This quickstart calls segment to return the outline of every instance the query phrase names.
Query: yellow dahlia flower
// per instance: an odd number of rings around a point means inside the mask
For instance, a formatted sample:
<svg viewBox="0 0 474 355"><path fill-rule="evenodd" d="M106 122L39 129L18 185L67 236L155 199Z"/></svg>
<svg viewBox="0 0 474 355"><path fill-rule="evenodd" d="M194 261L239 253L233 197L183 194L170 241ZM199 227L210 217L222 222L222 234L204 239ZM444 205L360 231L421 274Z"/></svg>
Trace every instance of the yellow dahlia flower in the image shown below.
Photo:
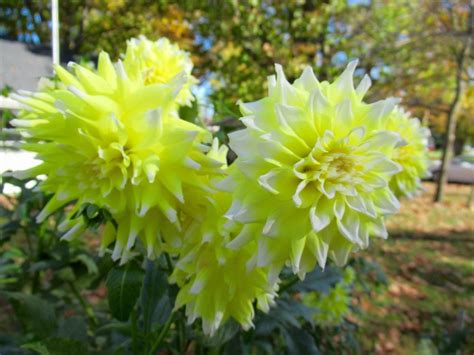
<svg viewBox="0 0 474 355"><path fill-rule="evenodd" d="M428 154L428 139L430 135L429 130L421 125L418 119L414 118L410 118L409 114L400 109L395 109L387 123L386 129L397 132L406 143L394 150L392 159L402 167L402 171L394 175L390 182L390 187L397 197L413 197L421 187L421 178L427 176L429 163Z"/></svg>
<svg viewBox="0 0 474 355"><path fill-rule="evenodd" d="M278 270L287 260L291 263L294 272L302 276L313 268L317 262L324 268L328 254L339 266L345 264L350 250L368 247L370 234L386 238L387 234L384 224L384 216L396 212L400 204L387 185L393 175L400 171L400 166L391 159L394 149L400 141L399 135L384 129L385 121L389 119L396 103L393 98L370 104L365 103L362 99L371 83L366 76L355 90L352 77L357 62L351 62L339 78L332 83L318 81L309 66L292 85L287 81L280 66L276 65L277 77L271 76L268 81L269 91L268 96L256 102L240 104L244 116L241 120L247 128L230 134L230 146L238 155L236 162L239 172L231 175L222 186L235 191L233 203L226 216L230 219L242 223L263 223L262 236L256 234L258 246L258 266L263 267L269 265Z"/></svg>
<svg viewBox="0 0 474 355"><path fill-rule="evenodd" d="M254 310L254 301L259 309L267 312L276 296L276 285L278 274L270 276L268 268L254 267L256 246L255 242L240 247L240 240L252 238L259 232L258 226L250 225L243 226L238 224L229 222L224 216L225 211L229 208L231 201L231 195L227 193L218 193L213 197L214 202L201 209L202 213L200 217L188 221L183 229L183 242L178 251L180 255L170 281L178 284L180 288L175 305L175 309L185 306L189 323L201 317L203 330L206 334L211 335L228 319L233 317L245 330L253 326ZM222 147L218 150L221 161L225 161L226 148ZM191 204L198 203L195 199Z"/></svg>
<svg viewBox="0 0 474 355"><path fill-rule="evenodd" d="M56 88L48 88L45 92L23 93L13 96L26 107L19 119L11 122L31 140L23 148L37 153L42 163L27 171L16 173L20 178L44 174L48 178L40 184L40 189L54 195L37 218L39 222L65 204L75 201L76 206L62 226L66 233L63 238L69 239L79 235L85 228L83 218L75 218L75 214L82 204L89 203L107 209L118 223L117 232L110 223L104 230L103 248L115 241L113 258L126 262L138 236L147 248L149 257L153 257L163 249L165 245L179 243L162 233L165 229L180 229L180 213L188 195L194 195L196 190L210 191L204 178L209 174L219 174L221 163L207 156L206 152L210 149L211 135L200 127L179 119L175 109L175 99L187 80L184 74L176 76L167 83L145 83L143 79L129 75L120 61L114 66L106 53L100 53L97 71L93 71L76 64L71 65L72 73L59 66L55 68L59 83Z"/></svg>
<svg viewBox="0 0 474 355"><path fill-rule="evenodd" d="M199 82L191 74L193 65L188 52L181 50L176 44L172 44L167 38L161 38L156 41L152 41L141 35L138 39L134 38L130 39L127 43L126 53L124 59L124 65L127 71L132 75L136 75L142 77L146 85L155 84L165 84L171 82L179 73L185 73L187 79L183 84L175 100L178 105L186 105L190 106L194 98L190 90L191 86Z"/></svg>

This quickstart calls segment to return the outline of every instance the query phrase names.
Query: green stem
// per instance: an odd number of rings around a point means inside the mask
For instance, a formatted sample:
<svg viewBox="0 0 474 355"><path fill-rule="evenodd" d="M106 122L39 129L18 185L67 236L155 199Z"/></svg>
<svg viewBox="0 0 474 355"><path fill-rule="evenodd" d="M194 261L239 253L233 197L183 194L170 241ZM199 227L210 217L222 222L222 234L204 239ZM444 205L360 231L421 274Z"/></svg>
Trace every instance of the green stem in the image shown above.
<svg viewBox="0 0 474 355"><path fill-rule="evenodd" d="M150 348L152 341L150 336L152 327L152 318L154 309L151 306L150 302L146 302L143 304L142 302L142 309L141 309L143 316L143 327L145 336L146 350ZM145 280L153 275L154 267L155 269L155 262L151 260L147 258L145 261L145 269L146 271Z"/></svg>
<svg viewBox="0 0 474 355"><path fill-rule="evenodd" d="M138 329L137 322L137 314L136 309L133 309L131 313L131 324L132 344L132 353L134 354L138 354L138 345L137 332L138 334L137 327Z"/></svg>
<svg viewBox="0 0 474 355"><path fill-rule="evenodd" d="M23 227L23 229L26 239L30 256L30 258L34 258L35 257L33 248L30 235L28 232L28 229L25 227Z"/></svg>
<svg viewBox="0 0 474 355"><path fill-rule="evenodd" d="M181 353L184 353L186 345L185 330L185 325L182 317L181 316L177 324L178 326L178 339L179 349Z"/></svg>
<svg viewBox="0 0 474 355"><path fill-rule="evenodd" d="M174 313L171 313L161 331L152 346L149 352L149 355L153 355L160 344L164 338L167 334L172 323L174 317Z"/></svg>
<svg viewBox="0 0 474 355"><path fill-rule="evenodd" d="M198 342L196 344L196 354L199 355L204 355L204 350L203 345Z"/></svg>
<svg viewBox="0 0 474 355"><path fill-rule="evenodd" d="M39 235L37 239L37 243L36 248L35 255L33 259L35 262L41 260L40 256L41 256L42 251L43 247L41 231L39 231ZM32 292L33 294L37 293L40 287L40 273L38 270L34 272L32 283ZM26 231L25 231L29 237L28 231L27 229Z"/></svg>
<svg viewBox="0 0 474 355"><path fill-rule="evenodd" d="M94 326L97 326L99 322L92 307L86 301L82 296L72 281L69 281L68 284L70 287L73 293L81 305L84 310L84 311L89 319L90 323Z"/></svg>
<svg viewBox="0 0 474 355"><path fill-rule="evenodd" d="M37 258L37 256L34 251L32 244L31 237L27 227L22 227L27 242L29 254L29 258L31 262L35 262ZM31 291L33 294L36 293L39 285L39 275L38 271L35 271L32 278L32 282Z"/></svg>

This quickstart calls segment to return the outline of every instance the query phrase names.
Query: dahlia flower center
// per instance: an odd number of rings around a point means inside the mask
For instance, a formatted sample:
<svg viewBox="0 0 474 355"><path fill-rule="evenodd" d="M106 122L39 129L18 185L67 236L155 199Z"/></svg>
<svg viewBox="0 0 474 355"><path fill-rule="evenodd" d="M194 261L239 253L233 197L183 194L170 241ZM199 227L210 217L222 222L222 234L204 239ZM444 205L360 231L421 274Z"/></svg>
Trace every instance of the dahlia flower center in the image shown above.
<svg viewBox="0 0 474 355"><path fill-rule="evenodd" d="M110 146L104 149L99 149L98 156L98 165L104 167L101 169L108 167L121 166L128 167L130 164L130 160L129 156L126 151L126 147L123 146L118 143L111 143Z"/></svg>
<svg viewBox="0 0 474 355"><path fill-rule="evenodd" d="M331 199L335 197L336 193L342 193L343 195L354 196L357 188L363 181L362 177L364 169L357 155L353 154L353 147L347 146L338 145L329 146L322 148L318 145L307 156L296 163L293 170L295 175L300 181L295 192L293 198L297 206L306 205L312 201L318 199L318 195L321 193Z"/></svg>
<svg viewBox="0 0 474 355"><path fill-rule="evenodd" d="M413 145L409 144L404 146L403 146L395 150L394 151L392 159L397 162L403 165L409 165L416 162L418 157L417 155L417 151Z"/></svg>
<svg viewBox="0 0 474 355"><path fill-rule="evenodd" d="M318 155L313 152L296 164L294 169L295 173L301 180L312 181L327 181L333 183L340 183L349 182L352 178L356 176L361 169L357 163L356 157L350 154L349 153L349 149L335 149Z"/></svg>
<svg viewBox="0 0 474 355"><path fill-rule="evenodd" d="M89 168L85 170L87 177L92 180L92 186L98 186L97 179L102 180L104 184L107 180L110 184L105 184L104 190L108 194L113 187L120 190L124 188L126 183L128 174L127 170L131 163L129 155L126 152L124 147L117 143L113 143L105 148L99 148L97 157L88 164Z"/></svg>
<svg viewBox="0 0 474 355"><path fill-rule="evenodd" d="M145 79L144 78L145 85L158 84L162 84L168 82L170 78L170 76L166 71L165 72L161 66L151 66L144 71Z"/></svg>
<svg viewBox="0 0 474 355"><path fill-rule="evenodd" d="M340 180L344 180L345 177L353 175L356 167L355 163L354 158L344 153L332 153L334 154L329 154L325 157L325 161L322 165L323 172L327 180L334 182L336 182Z"/></svg>

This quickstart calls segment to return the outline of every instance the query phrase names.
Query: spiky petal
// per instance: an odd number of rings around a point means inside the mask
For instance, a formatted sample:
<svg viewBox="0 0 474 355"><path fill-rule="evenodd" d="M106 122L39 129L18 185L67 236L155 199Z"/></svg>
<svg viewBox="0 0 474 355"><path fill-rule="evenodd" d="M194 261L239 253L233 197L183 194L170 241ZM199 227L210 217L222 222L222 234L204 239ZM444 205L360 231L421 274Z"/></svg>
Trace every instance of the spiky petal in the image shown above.
<svg viewBox="0 0 474 355"><path fill-rule="evenodd" d="M318 81L309 66L292 85L287 81L280 66L276 65L276 77L269 77L269 95L256 102L240 104L246 129L230 134L230 146L238 155L236 163L238 169L228 180L229 184L236 186L233 203L227 214L228 219L242 223L262 223L262 235L256 235L258 246L258 266L282 265L289 261L294 271L302 277L318 263L323 268L328 256L339 265L345 264L350 251L368 247L370 234L385 237L384 216L398 211L399 204L389 187L390 178L402 169L392 158L393 152L400 141L399 135L384 128L398 100L389 99L370 104L363 102L362 97L367 90L369 83L366 79L355 90L352 77L357 62L351 62L341 76L332 83Z"/></svg>
<svg viewBox="0 0 474 355"><path fill-rule="evenodd" d="M209 193L207 180L212 176L221 174L220 163L206 154L210 147L212 137L209 132L195 125L180 119L177 115L176 97L187 82L185 75L178 75L158 83L145 82L142 77L133 75L119 62L114 65L104 51L99 57L98 68L95 72L72 62L70 71L59 66L55 68L59 83L40 92L13 96L28 108L20 114L20 118L12 121L19 131L31 138L24 148L37 153L42 163L28 171L16 173L20 178L45 174L48 178L40 183L40 189L54 195L37 218L40 222L59 208L73 201L77 204L69 216L71 222L64 223L64 231L72 229L74 233L66 232L67 240L76 237L83 228L81 218L72 220L79 207L85 203L91 203L108 210L117 222L118 227L115 233L108 233L102 245L102 250L115 241L112 257L125 262L131 255L137 238L143 242L150 257L156 256L166 247L177 243L174 233L162 234L165 229L180 229L180 214L188 198L193 199L198 191ZM186 208L187 213L199 213L199 211Z"/></svg>

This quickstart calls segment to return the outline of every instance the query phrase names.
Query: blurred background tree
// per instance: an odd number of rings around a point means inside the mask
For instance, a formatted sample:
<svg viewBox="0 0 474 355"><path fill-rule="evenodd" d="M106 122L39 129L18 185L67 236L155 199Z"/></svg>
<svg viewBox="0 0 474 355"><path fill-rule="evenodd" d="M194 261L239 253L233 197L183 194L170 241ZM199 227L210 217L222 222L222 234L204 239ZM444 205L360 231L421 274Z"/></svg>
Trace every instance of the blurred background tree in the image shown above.
<svg viewBox="0 0 474 355"><path fill-rule="evenodd" d="M282 2L267 0L239 1L191 1L72 0L60 2L61 48L65 58L70 59L73 55L94 58L102 48L117 57L124 49L126 39L141 34L154 38L166 36L192 52L196 65L196 73L210 88L209 93L214 104L235 111L237 99L252 100L260 97L266 89L261 83L271 73L275 62L283 65L289 78L295 78L305 65L312 64L319 79L331 79L352 57L361 59L357 75L368 74L377 88L372 91L376 98L394 94L403 98L403 104L419 117L428 120L440 131L442 126L437 121L444 119L453 95L455 84L456 53L460 51L468 34L469 7L471 0L436 1L422 0L413 1L367 0L293 0ZM21 1L2 0L0 7L0 34L32 44L48 44L50 40L50 0ZM472 62L466 61L465 68L472 67ZM466 90L466 95L472 95L472 90Z"/></svg>
<svg viewBox="0 0 474 355"><path fill-rule="evenodd" d="M124 50L126 39L141 34L154 37L165 36L178 42L186 48L193 42L193 36L190 25L184 17L182 10L176 5L170 5L165 1L81 0L59 1L60 25L60 40L62 57L68 60L74 55L92 58L97 55L100 50L105 50L116 56ZM1 30L4 36L33 44L49 44L51 39L51 13L49 0L22 1L10 0L2 0L0 8Z"/></svg>
<svg viewBox="0 0 474 355"><path fill-rule="evenodd" d="M294 79L308 63L314 67L318 76L323 79L330 77L339 69L334 64L336 53L346 39L336 34L338 15L344 12L348 6L346 1L293 1L284 2L262 1L239 2L230 1L218 6L212 1L205 6L196 6L190 8L198 35L196 40L200 46L209 81L213 88L211 96L218 113L224 112L223 108L234 112L238 109L235 104L237 100L250 101L262 96L266 89L266 76L274 72L274 63L282 64L289 79Z"/></svg>
<svg viewBox="0 0 474 355"><path fill-rule="evenodd" d="M191 52L196 65L195 73L201 80L201 94L211 109L204 111L215 121L238 116L237 100L250 101L261 97L266 88L266 76L273 72L274 63L282 63L289 79L295 78L305 65L312 64L319 79L331 79L351 58L360 58L360 65L356 73L360 77L367 73L374 83L373 100L388 96L402 97L402 105L431 128L439 146L449 137L443 167L447 164L452 150L459 155L465 143L473 140L472 119L472 99L474 76L472 42L472 0L431 1L427 0L408 1L372 0L295 0L281 2L272 0L232 1L108 0L73 0L60 2L61 46L64 62L76 57L94 59L102 48L116 57L123 51L128 38L142 34L154 38L166 36ZM3 0L0 7L0 34L34 44L48 44L50 40L50 0L27 1ZM453 134L447 134L450 121ZM441 186L436 199L442 199ZM440 179L444 181L446 176L442 172Z"/></svg>

